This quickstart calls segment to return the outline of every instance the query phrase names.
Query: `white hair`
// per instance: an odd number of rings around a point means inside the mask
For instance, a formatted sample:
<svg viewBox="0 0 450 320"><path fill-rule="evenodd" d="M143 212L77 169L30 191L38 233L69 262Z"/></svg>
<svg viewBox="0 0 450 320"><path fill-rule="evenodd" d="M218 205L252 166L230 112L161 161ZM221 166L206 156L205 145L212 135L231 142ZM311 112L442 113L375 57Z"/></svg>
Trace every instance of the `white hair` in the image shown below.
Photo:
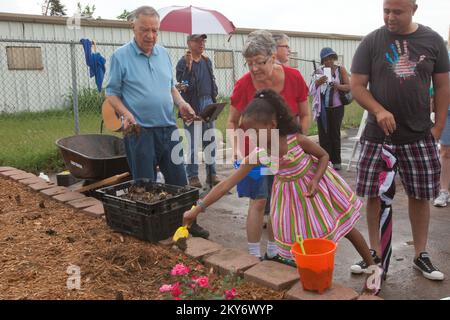
<svg viewBox="0 0 450 320"><path fill-rule="evenodd" d="M158 18L160 18L159 14L153 7L149 6L141 6L133 11L127 18L128 21L135 22L141 15L150 16L155 16Z"/></svg>
<svg viewBox="0 0 450 320"><path fill-rule="evenodd" d="M248 36L245 42L243 50L243 56L246 58L250 58L259 55L269 56L274 54L276 51L276 43L273 38L271 33L265 30L256 30L258 31L251 32Z"/></svg>
<svg viewBox="0 0 450 320"><path fill-rule="evenodd" d="M286 34L280 33L272 33L272 36L277 45L281 44L284 40L285 41L289 42L289 38Z"/></svg>

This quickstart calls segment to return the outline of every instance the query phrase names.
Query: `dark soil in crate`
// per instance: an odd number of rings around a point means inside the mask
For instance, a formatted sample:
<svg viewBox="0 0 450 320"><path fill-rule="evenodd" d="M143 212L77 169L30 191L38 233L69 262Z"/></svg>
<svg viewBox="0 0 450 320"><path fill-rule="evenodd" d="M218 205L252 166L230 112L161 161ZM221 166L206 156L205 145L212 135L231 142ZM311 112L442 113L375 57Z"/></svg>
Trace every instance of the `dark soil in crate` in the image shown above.
<svg viewBox="0 0 450 320"><path fill-rule="evenodd" d="M128 193L120 196L120 198L126 199L134 201L138 201L145 202L149 204L155 203L161 201L170 199L174 197L185 193L189 191L189 188L184 188L180 189L175 192L171 192L164 189L160 186L151 186L150 189L148 188L136 185L134 185L129 188Z"/></svg>

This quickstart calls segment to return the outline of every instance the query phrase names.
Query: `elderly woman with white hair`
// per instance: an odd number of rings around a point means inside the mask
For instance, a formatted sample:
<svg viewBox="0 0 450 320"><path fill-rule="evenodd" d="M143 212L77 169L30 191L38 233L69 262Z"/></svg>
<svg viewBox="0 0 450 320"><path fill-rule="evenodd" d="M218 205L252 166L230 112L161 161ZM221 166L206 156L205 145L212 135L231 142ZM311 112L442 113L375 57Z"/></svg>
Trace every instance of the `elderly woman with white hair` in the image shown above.
<svg viewBox="0 0 450 320"><path fill-rule="evenodd" d="M273 33L272 36L274 40L276 43L276 63L289 66L289 58L291 53L289 43L289 38L286 34L280 33Z"/></svg>
<svg viewBox="0 0 450 320"><path fill-rule="evenodd" d="M275 54L277 45L269 31L259 30L250 33L245 43L243 53L249 72L236 82L231 99L231 105L227 128L234 130L238 129L240 125L240 118L242 113L253 98L257 90L266 89L272 89L281 95L285 100L294 116L296 116L302 128L303 133L307 134L310 124L310 115L308 101L308 87L299 71L284 65L277 64ZM261 257L260 242L262 234L264 214L266 203L270 198L272 179L267 176L254 180L251 176L244 179L238 186L239 197L246 197L250 198L247 222L247 234L249 251L251 255ZM271 224L269 220L269 239L265 258L283 262L277 253L277 247L274 241ZM245 156L251 151L247 144L245 150L238 150L236 142L233 149L236 160L238 155Z"/></svg>

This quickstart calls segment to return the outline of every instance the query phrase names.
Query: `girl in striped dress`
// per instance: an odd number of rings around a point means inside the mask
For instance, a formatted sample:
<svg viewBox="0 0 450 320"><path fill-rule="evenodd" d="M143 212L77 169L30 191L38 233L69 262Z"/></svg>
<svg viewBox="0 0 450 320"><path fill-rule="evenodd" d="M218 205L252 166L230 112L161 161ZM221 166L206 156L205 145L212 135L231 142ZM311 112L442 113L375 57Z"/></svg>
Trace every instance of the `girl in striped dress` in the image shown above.
<svg viewBox="0 0 450 320"><path fill-rule="evenodd" d="M254 129L259 137L266 129L266 146L278 146L278 150L257 147L242 163L237 171L217 186L203 199L199 201L197 206L184 214L184 223L188 225L207 207L217 201L249 173L254 167L262 164L268 167L275 176L271 199L271 217L275 239L279 249L279 256L295 265L290 250L298 236L309 238L323 238L338 242L343 236L349 240L368 265L375 265L367 244L360 232L354 227L360 217L361 201L337 172L328 165L329 157L325 150L301 134L300 127L292 116L282 97L270 89L258 91L253 100L243 113L241 121L246 129ZM272 141L273 130L277 130L279 141ZM255 143L261 147L264 142L259 140Z"/></svg>

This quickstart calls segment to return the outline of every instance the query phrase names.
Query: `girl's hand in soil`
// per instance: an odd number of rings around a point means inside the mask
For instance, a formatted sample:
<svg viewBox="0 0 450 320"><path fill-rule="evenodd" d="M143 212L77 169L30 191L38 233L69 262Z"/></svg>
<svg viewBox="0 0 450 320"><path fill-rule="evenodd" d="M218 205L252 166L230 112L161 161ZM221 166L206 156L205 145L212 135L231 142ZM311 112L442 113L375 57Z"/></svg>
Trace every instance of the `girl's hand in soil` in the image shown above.
<svg viewBox="0 0 450 320"><path fill-rule="evenodd" d="M318 190L318 182L314 179L312 180L311 180L307 187L308 191L306 194L306 197L314 197L316 194Z"/></svg>

